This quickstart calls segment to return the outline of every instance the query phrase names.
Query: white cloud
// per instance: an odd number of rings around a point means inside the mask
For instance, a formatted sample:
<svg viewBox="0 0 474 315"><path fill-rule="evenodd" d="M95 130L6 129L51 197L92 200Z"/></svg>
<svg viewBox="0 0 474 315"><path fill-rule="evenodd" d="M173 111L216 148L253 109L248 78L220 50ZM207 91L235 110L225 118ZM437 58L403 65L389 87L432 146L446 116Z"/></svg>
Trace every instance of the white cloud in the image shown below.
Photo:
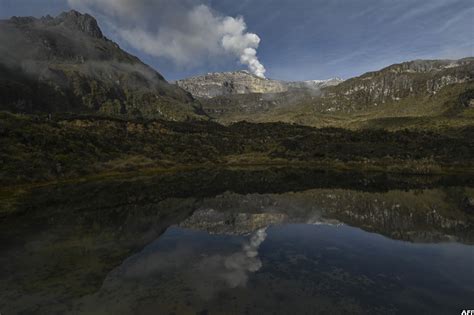
<svg viewBox="0 0 474 315"><path fill-rule="evenodd" d="M194 66L230 55L236 58L253 73L264 78L265 69L257 57L257 50L261 41L258 35L247 32L247 25L242 17L231 17L221 15L197 0L176 0L172 1L160 0L149 1L145 0L68 0L70 6L74 8L97 16L114 29L121 38L134 48L156 57L164 57L174 61L177 65Z"/></svg>

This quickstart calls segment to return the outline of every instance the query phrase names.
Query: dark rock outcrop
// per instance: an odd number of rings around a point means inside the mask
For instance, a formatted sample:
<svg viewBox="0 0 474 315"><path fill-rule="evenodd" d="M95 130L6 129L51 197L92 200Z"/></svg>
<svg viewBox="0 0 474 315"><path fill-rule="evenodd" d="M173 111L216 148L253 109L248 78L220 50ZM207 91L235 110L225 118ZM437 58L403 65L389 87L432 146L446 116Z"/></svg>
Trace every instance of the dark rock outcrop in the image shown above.
<svg viewBox="0 0 474 315"><path fill-rule="evenodd" d="M70 11L53 18L49 16L37 19L32 17L14 17L9 20L0 21L0 41L10 43L0 47L0 110L28 113L72 112L79 113L98 113L108 115L126 117L161 118L172 120L200 119L205 118L199 105L190 94L175 85L170 84L156 71L142 62L136 57L125 52L115 43L104 36L96 21L92 16L74 11Z"/></svg>
<svg viewBox="0 0 474 315"><path fill-rule="evenodd" d="M53 20L64 24L64 25L72 30L79 30L92 37L99 38L103 38L102 32L98 25L98 24L95 18L88 14L82 14L74 10L63 13Z"/></svg>

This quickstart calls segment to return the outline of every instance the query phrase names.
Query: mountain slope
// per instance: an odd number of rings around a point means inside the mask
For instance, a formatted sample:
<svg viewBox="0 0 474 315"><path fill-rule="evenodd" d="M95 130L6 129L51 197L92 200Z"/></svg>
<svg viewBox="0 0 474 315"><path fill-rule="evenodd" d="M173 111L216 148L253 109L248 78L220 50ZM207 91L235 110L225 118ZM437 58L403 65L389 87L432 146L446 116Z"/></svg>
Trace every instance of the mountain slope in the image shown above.
<svg viewBox="0 0 474 315"><path fill-rule="evenodd" d="M274 80L265 79L252 74L245 70L243 71L216 73L209 73L204 75L176 81L177 85L191 93L193 96L203 98L211 98L221 96L225 96L256 93L278 93L285 92L289 89L283 82Z"/></svg>
<svg viewBox="0 0 474 315"><path fill-rule="evenodd" d="M325 80L299 81L291 82L262 78L252 74L244 70L242 71L215 73L209 73L205 75L185 79L176 81L177 85L191 93L195 97L208 99L216 97L249 94L265 94L286 93L301 89L313 91L319 91L322 87L334 86L344 81L342 79L336 78Z"/></svg>
<svg viewBox="0 0 474 315"><path fill-rule="evenodd" d="M206 112L211 116L218 118L222 122L227 122L227 117L232 121L246 120L248 115L251 121L253 115L270 115L274 112L281 109L290 108L300 103L313 99L321 94L321 89L340 84L344 80L337 78L326 80L298 81L289 82L262 78L254 75L245 70L243 71L216 73L209 73L205 75L185 79L176 81L177 85L189 92L195 97L199 99L203 105Z"/></svg>
<svg viewBox="0 0 474 315"><path fill-rule="evenodd" d="M235 89L201 99L205 110L213 117L224 124L244 120L254 122L288 122L321 127L326 126L348 127L353 128L376 126L383 128L385 123L392 128L401 128L415 126L429 127L429 119L436 120L432 125L445 124L470 125L474 116L473 102L474 88L474 58L466 58L458 60L420 60L398 64L345 81L338 80L298 82L282 82L285 89L268 92L260 88ZM207 76L185 80L181 86L195 95L206 94L210 85L223 86L222 82L235 82L230 80L236 76L232 73L225 73L220 75ZM254 81L239 81L249 85ZM280 82L276 81L260 79L261 81ZM234 83L226 86L235 87ZM425 119L420 123L419 118Z"/></svg>
<svg viewBox="0 0 474 315"><path fill-rule="evenodd" d="M104 37L96 21L92 16L74 11L70 11L53 18L49 16L38 19L31 17L14 17L9 20L0 21L0 41L10 45L0 45L0 109L18 112L81 112L149 118L162 118L175 120L201 116L202 112L199 105L189 93L168 83L161 75L135 57L125 52L115 43Z"/></svg>
<svg viewBox="0 0 474 315"><path fill-rule="evenodd" d="M434 96L443 88L452 84L460 84L470 82L474 80L474 58L467 58L458 60L419 60L392 65L379 71L370 72L358 77L348 80L337 86L328 88L321 102L321 111L334 111L349 112L358 111L381 105L387 103L400 101L406 98L416 96Z"/></svg>

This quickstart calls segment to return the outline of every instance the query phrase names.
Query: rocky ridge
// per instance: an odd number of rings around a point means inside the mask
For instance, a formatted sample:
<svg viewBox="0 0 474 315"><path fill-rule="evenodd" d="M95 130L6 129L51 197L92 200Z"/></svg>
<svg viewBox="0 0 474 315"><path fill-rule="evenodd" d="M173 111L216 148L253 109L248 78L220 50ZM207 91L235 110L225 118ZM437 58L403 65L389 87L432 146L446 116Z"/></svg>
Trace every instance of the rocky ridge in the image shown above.
<svg viewBox="0 0 474 315"><path fill-rule="evenodd" d="M176 81L177 85L189 92L195 97L208 99L221 96L225 96L249 94L270 94L285 93L295 89L319 90L324 87L337 85L344 81L339 78L335 78L327 80L297 81L289 82L262 78L252 74L244 70L243 71L216 73L209 73L204 75Z"/></svg>
<svg viewBox="0 0 474 315"><path fill-rule="evenodd" d="M351 119L351 115L365 114L374 115L374 119L413 116L414 117L443 115L469 117L469 110L474 107L474 57L457 60L418 60L397 64L344 81L337 78L332 79L296 82L287 82L257 78L246 72L234 72L215 74L178 81L177 84L201 100L205 111L212 117L225 124L243 120L255 122L271 122L280 121L315 126L324 126L345 124L344 120ZM343 119L334 118L336 114Z"/></svg>
<svg viewBox="0 0 474 315"><path fill-rule="evenodd" d="M301 81L297 81L287 82L287 85L291 88L307 89L320 90L320 89L332 86L336 86L345 81L344 80L344 79L337 77L325 80L315 80Z"/></svg>
<svg viewBox="0 0 474 315"><path fill-rule="evenodd" d="M320 104L320 110L328 112L354 112L392 102L397 102L412 96L434 96L443 88L449 85L466 83L474 81L474 57L457 60L417 60L393 65L378 71L366 73L362 76L350 79L337 86L328 88L324 94Z"/></svg>
<svg viewBox="0 0 474 315"><path fill-rule="evenodd" d="M0 40L10 44L0 46L0 110L25 113L54 112L97 113L108 115L127 117L160 118L172 120L181 120L204 117L199 105L190 94L176 86L168 83L163 76L137 58L124 51L115 43L104 36L97 22L92 16L74 11L69 11L54 17L48 16L40 18L28 17L14 17L8 20L0 21Z"/></svg>
<svg viewBox="0 0 474 315"><path fill-rule="evenodd" d="M278 93L287 91L287 88L283 82L261 78L252 74L244 70L243 71L216 73L209 73L205 75L176 81L177 85L189 92L195 97L208 98L212 98L218 96L239 94L262 93Z"/></svg>

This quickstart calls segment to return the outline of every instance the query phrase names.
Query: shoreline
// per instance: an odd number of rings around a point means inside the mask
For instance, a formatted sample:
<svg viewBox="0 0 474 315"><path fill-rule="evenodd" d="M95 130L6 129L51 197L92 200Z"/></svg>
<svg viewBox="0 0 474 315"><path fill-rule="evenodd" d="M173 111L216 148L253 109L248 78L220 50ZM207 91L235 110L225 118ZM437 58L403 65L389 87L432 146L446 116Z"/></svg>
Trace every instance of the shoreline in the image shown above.
<svg viewBox="0 0 474 315"><path fill-rule="evenodd" d="M23 182L16 184L7 184L3 187L0 187L0 194L4 193L50 186L75 183L92 182L113 179L126 179L152 176L167 173L175 173L209 169L213 171L238 169L247 170L254 170L269 168L284 168L307 169L340 173L371 173L430 177L431 176L454 176L461 175L474 176L474 165L442 165L438 164L424 165L416 165L416 161L411 161L404 164L389 165L382 163L352 162L340 163L311 162L299 161L266 161L267 162L233 163L209 163L187 164L138 168L126 171L114 170L106 171L95 174L73 177L66 177L43 181L31 182ZM422 170L412 168L417 166L423 166Z"/></svg>

